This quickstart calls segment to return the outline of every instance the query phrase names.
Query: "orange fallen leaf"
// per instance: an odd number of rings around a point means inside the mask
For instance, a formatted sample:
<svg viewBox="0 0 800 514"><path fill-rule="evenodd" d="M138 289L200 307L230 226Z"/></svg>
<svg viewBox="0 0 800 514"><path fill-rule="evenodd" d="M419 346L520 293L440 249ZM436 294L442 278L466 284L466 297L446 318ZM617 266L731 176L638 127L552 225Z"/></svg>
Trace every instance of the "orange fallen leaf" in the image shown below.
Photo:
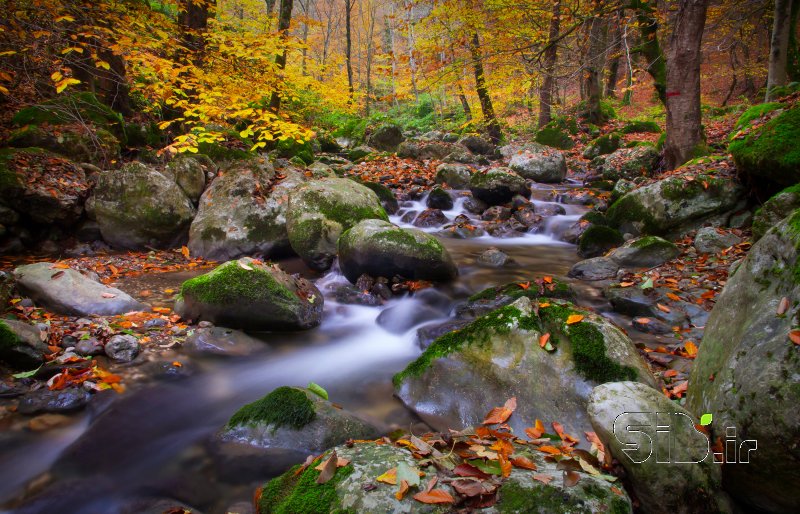
<svg viewBox="0 0 800 514"><path fill-rule="evenodd" d="M546 445L545 446L541 446L537 448L539 451L553 455L561 455L562 451L554 446Z"/></svg>
<svg viewBox="0 0 800 514"><path fill-rule="evenodd" d="M669 378L677 376L678 374L677 370L671 369L666 371L663 374L663 376Z"/></svg>
<svg viewBox="0 0 800 514"><path fill-rule="evenodd" d="M794 330L790 332L789 333L789 337L792 342L797 345L800 345L800 330Z"/></svg>
<svg viewBox="0 0 800 514"><path fill-rule="evenodd" d="M548 484L552 481L554 477L550 476L551 475L539 474L533 474L533 479L541 482L547 485Z"/></svg>
<svg viewBox="0 0 800 514"><path fill-rule="evenodd" d="M572 487L576 485L580 480L581 476L578 472L574 471L568 471L564 474L563 481L565 487Z"/></svg>
<svg viewBox="0 0 800 514"><path fill-rule="evenodd" d="M573 315L569 315L566 321L566 324L569 325L577 323L583 320L585 317L584 315L576 314L571 314Z"/></svg>
<svg viewBox="0 0 800 514"><path fill-rule="evenodd" d="M632 286L636 283L633 282L622 282L619 284L621 288L624 288Z"/></svg>
<svg viewBox="0 0 800 514"><path fill-rule="evenodd" d="M777 315L780 316L785 314L789 308L789 301L787 297L783 297L780 301L777 310Z"/></svg>
<svg viewBox="0 0 800 514"><path fill-rule="evenodd" d="M667 293L666 296L670 299L674 301L681 301L681 298L677 295L673 293Z"/></svg>
<svg viewBox="0 0 800 514"><path fill-rule="evenodd" d="M182 246L181 249L181 253L186 259L190 259L190 252L187 246Z"/></svg>
<svg viewBox="0 0 800 514"><path fill-rule="evenodd" d="M545 348L550 338L550 333L546 333L542 335L541 335L539 339L539 345L541 348Z"/></svg>
<svg viewBox="0 0 800 514"><path fill-rule="evenodd" d="M517 285L524 290L528 290L530 287L530 282L528 281L529 282L519 283Z"/></svg>
<svg viewBox="0 0 800 514"><path fill-rule="evenodd" d="M523 469L533 470L537 470L536 464L526 457L522 456L512 458L510 462L516 467Z"/></svg>
<svg viewBox="0 0 800 514"><path fill-rule="evenodd" d="M545 432L545 428L542 422L538 419L536 419L534 427L530 427L525 429L526 434L532 439L539 439Z"/></svg>
<svg viewBox="0 0 800 514"><path fill-rule="evenodd" d="M376 478L376 481L385 483L389 485L397 485L397 475L396 477L397 469L395 468L391 468L381 475Z"/></svg>
<svg viewBox="0 0 800 514"><path fill-rule="evenodd" d="M482 424L486 425L493 424L504 423L509 418L516 408L517 406L516 398L513 397L506 401L503 407L497 407L492 409L487 415Z"/></svg>
<svg viewBox="0 0 800 514"><path fill-rule="evenodd" d="M435 489L425 492L420 492L413 496L414 499L422 503L429 504L436 504L453 503L456 501L448 492L441 489Z"/></svg>
<svg viewBox="0 0 800 514"><path fill-rule="evenodd" d="M553 283L553 278L550 276L544 276L543 278L544 282L549 284Z"/></svg>
<svg viewBox="0 0 800 514"><path fill-rule="evenodd" d="M656 305L658 309L662 311L663 312L667 313L671 312L671 309L659 303L656 304Z"/></svg>
<svg viewBox="0 0 800 514"><path fill-rule="evenodd" d="M402 479L399 490L395 493L395 498L400 501L402 500L409 489L409 485L407 481Z"/></svg>
<svg viewBox="0 0 800 514"><path fill-rule="evenodd" d="M687 341L684 347L686 354L690 357L695 357L697 353L698 347L691 341Z"/></svg>
<svg viewBox="0 0 800 514"><path fill-rule="evenodd" d="M182 367L182 363L181 363L178 361L173 361L172 364L172 366L177 367Z"/></svg>

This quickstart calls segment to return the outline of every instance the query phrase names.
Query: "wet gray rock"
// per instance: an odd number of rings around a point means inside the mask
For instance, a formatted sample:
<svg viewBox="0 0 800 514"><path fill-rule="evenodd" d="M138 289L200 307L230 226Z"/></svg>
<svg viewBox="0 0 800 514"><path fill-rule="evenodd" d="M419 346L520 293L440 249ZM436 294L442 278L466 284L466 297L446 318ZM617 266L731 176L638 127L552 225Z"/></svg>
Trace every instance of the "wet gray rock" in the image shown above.
<svg viewBox="0 0 800 514"><path fill-rule="evenodd" d="M85 389L77 387L72 387L61 390L53 391L46 388L40 389L27 393L20 398L17 411L21 414L30 415L44 413L63 413L72 412L84 408L88 403L90 399L90 395Z"/></svg>
<svg viewBox="0 0 800 514"><path fill-rule="evenodd" d="M435 209L448 210L453 208L453 199L447 191L437 186L432 189L429 194L426 203L429 208Z"/></svg>
<svg viewBox="0 0 800 514"><path fill-rule="evenodd" d="M474 197L490 205L500 205L510 201L515 195L530 196L530 190L522 177L508 168L493 168L483 173L476 173L472 175L469 186Z"/></svg>
<svg viewBox="0 0 800 514"><path fill-rule="evenodd" d="M496 268L502 267L508 264L510 260L509 256L499 249L492 247L481 253L477 260L478 263L484 266Z"/></svg>
<svg viewBox="0 0 800 514"><path fill-rule="evenodd" d="M544 217L537 212L533 205L526 205L514 211L513 215L515 219L530 229L538 228L542 226L544 222Z"/></svg>
<svg viewBox="0 0 800 514"><path fill-rule="evenodd" d="M140 345L136 337L128 334L118 334L111 337L109 341L105 345L105 353L113 360L119 362L132 362L140 352Z"/></svg>
<svg viewBox="0 0 800 514"><path fill-rule="evenodd" d="M449 188L459 190L468 188L469 182L472 172L471 167L462 164L446 163L442 163L436 169L436 176L435 180L437 184L446 184Z"/></svg>
<svg viewBox="0 0 800 514"><path fill-rule="evenodd" d="M427 228L441 226L449 222L448 217L439 209L430 209L430 208L423 211L416 216L413 221L414 226L422 228Z"/></svg>
<svg viewBox="0 0 800 514"><path fill-rule="evenodd" d="M387 124L380 127L367 137L367 144L372 147L378 150L391 152L396 151L398 147L405 139L399 126L390 124Z"/></svg>
<svg viewBox="0 0 800 514"><path fill-rule="evenodd" d="M75 270L54 268L55 264L46 261L34 264L22 266L15 269L14 274L18 288L22 293L48 309L59 314L82 316L95 315L115 315L148 308L120 290L106 286L98 282L91 280Z"/></svg>
<svg viewBox="0 0 800 514"><path fill-rule="evenodd" d="M435 340L446 334L463 328L472 321L468 319L456 319L443 322L432 323L419 328L417 331L417 340L420 348L424 350Z"/></svg>
<svg viewBox="0 0 800 514"><path fill-rule="evenodd" d="M0 322L0 360L20 369L29 369L44 363L44 356L50 352L46 344L41 336L42 332L36 327L26 322L3 318Z"/></svg>
<svg viewBox="0 0 800 514"><path fill-rule="evenodd" d="M436 141L414 140L416 141L406 141L400 144L397 150L398 157L415 159L420 160L428 160L433 159L442 160L450 154L459 150L461 151L468 152L464 146L454 143L448 143Z"/></svg>
<svg viewBox="0 0 800 514"><path fill-rule="evenodd" d="M469 134L462 137L457 142L465 147L474 154L489 156L494 154L496 147L489 139L478 134Z"/></svg>
<svg viewBox="0 0 800 514"><path fill-rule="evenodd" d="M484 221L502 221L510 219L512 214L510 209L506 207L500 206L494 206L489 208L482 213L481 218Z"/></svg>
<svg viewBox="0 0 800 514"><path fill-rule="evenodd" d="M181 154L169 162L166 167L163 174L179 185L189 199L195 203L199 200L206 186L206 175L210 162L201 162L201 160L189 155Z"/></svg>
<svg viewBox="0 0 800 514"><path fill-rule="evenodd" d="M86 356L92 356L103 355L105 352L104 345L94 338L90 338L88 339L82 339L75 344L75 350L79 355Z"/></svg>
<svg viewBox="0 0 800 514"><path fill-rule="evenodd" d="M593 281L610 279L615 278L620 267L618 263L607 257L596 257L580 261L573 266L568 273L569 277L577 278L582 280Z"/></svg>
<svg viewBox="0 0 800 514"><path fill-rule="evenodd" d="M607 257L613 260L621 267L630 268L651 267L658 266L678 256L680 252L676 245L666 240L656 236L647 236L626 241L623 245L613 250Z"/></svg>
<svg viewBox="0 0 800 514"><path fill-rule="evenodd" d="M188 352L201 355L227 356L240 357L265 352L269 347L262 341L252 337L241 331L220 327L209 327L196 329L184 342L183 347Z"/></svg>
<svg viewBox="0 0 800 514"><path fill-rule="evenodd" d="M632 180L635 178L643 176L650 176L660 156L658 151L652 146L647 145L645 146L637 146L633 148L622 148L615 151L603 159L599 167L599 170L603 178L610 180L617 180L621 179Z"/></svg>
<svg viewBox="0 0 800 514"><path fill-rule="evenodd" d="M510 168L524 178L543 183L557 183L563 181L566 176L567 170L566 161L562 152L556 149L540 145L536 145L532 144L522 151L513 155L510 160L509 165Z"/></svg>

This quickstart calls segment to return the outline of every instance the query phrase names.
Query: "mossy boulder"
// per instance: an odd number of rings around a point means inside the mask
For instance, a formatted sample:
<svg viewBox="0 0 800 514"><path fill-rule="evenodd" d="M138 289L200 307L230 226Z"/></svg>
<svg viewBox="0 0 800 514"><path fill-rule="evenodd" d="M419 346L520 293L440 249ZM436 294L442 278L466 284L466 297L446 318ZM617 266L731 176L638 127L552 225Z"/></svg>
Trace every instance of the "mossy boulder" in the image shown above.
<svg viewBox="0 0 800 514"><path fill-rule="evenodd" d="M378 197L372 190L351 180L334 178L308 182L290 193L287 214L287 232L292 249L298 254L309 267L316 270L327 270L335 259L337 242L341 234L363 220L372 219L388 221L388 217Z"/></svg>
<svg viewBox="0 0 800 514"><path fill-rule="evenodd" d="M606 226L597 224L593 224L586 229L578 238L578 255L584 258L596 257L604 254L611 249L623 244L624 240L621 233L613 228Z"/></svg>
<svg viewBox="0 0 800 514"><path fill-rule="evenodd" d="M766 180L779 185L787 186L800 183L800 147L796 144L800 137L800 106L795 106L784 111L767 122L753 129L745 136L740 139L735 139L729 146L729 150L739 171L756 179Z"/></svg>
<svg viewBox="0 0 800 514"><path fill-rule="evenodd" d="M686 407L697 416L712 412L711 437L726 439L726 427L736 427L737 446L745 444L744 456L753 445L744 440L757 440L758 450L749 453L749 463L722 466L724 484L730 494L754 511L793 512L800 503L800 490L781 485L800 481L800 456L794 449L800 436L800 381L800 353L789 337L790 331L798 329L800 286L800 209L765 234L752 248L719 295L707 323L703 339L690 376ZM789 299L788 309L782 315L780 304Z"/></svg>
<svg viewBox="0 0 800 514"><path fill-rule="evenodd" d="M453 504L426 504L412 499L413 495L425 488L425 483L438 474L435 490L443 490L455 498L462 499L453 486L452 473L437 470L429 458L426 464L413 456L411 450L395 445L364 441L333 448L338 458L347 460L348 464L337 469L331 480L323 484L316 483L320 473L315 468L329 457L330 452L316 459L307 467L296 466L266 484L256 495L257 514L322 513L332 512L399 513L435 513L452 512ZM558 479L545 483L532 479L535 474L559 478L563 473L557 462L545 458L543 454L518 443L511 443L514 456L525 456L537 467L535 471L513 467L508 477L487 479L487 484L495 484L499 487L496 504L479 510L488 514L506 513L525 514L536 512L552 514L603 512L623 514L632 512L630 498L611 483L581 470L576 471L580 480L571 488ZM426 474L419 486L414 485L401 501L395 496L399 486L379 482L375 479L393 468ZM455 466L465 462L453 453L448 459ZM433 435L437 438L451 438L446 434ZM470 480L462 478L463 484Z"/></svg>
<svg viewBox="0 0 800 514"><path fill-rule="evenodd" d="M639 177L652 175L655 166L660 156L657 150L650 146L639 146L632 148L620 148L604 158L598 168L598 170L603 178L610 180L615 180L623 179L632 180Z"/></svg>
<svg viewBox="0 0 800 514"><path fill-rule="evenodd" d="M264 264L248 257L220 265L210 272L184 282L181 289L181 297L174 310L187 319L203 320L227 327L249 330L304 330L320 325L324 301L321 293L312 283L298 276L289 275L274 264Z"/></svg>
<svg viewBox="0 0 800 514"><path fill-rule="evenodd" d="M14 271L17 287L20 292L54 313L72 316L104 315L109 316L148 308L121 290L104 285L85 276L75 269L56 268L56 264L47 261L18 267Z"/></svg>
<svg viewBox="0 0 800 514"><path fill-rule="evenodd" d="M639 133L661 133L662 131L660 127L656 122L644 120L635 120L626 123L621 130L622 134Z"/></svg>
<svg viewBox="0 0 800 514"><path fill-rule="evenodd" d="M208 158L204 159L195 157L190 155L183 154L176 157L167 164L164 171L164 175L173 180L184 192L189 199L195 203L199 200L206 186L206 174L211 162Z"/></svg>
<svg viewBox="0 0 800 514"><path fill-rule="evenodd" d="M555 183L563 181L566 176L567 170L566 161L564 156L560 151L539 145L535 146L529 145L526 149L513 155L510 160L509 167L514 171L524 178L543 183Z"/></svg>
<svg viewBox="0 0 800 514"><path fill-rule="evenodd" d="M442 163L436 169L436 175L435 180L437 184L445 185L452 189L460 190L467 189L469 185L470 178L473 172L470 167L462 164L446 163Z"/></svg>
<svg viewBox="0 0 800 514"><path fill-rule="evenodd" d="M355 177L349 177L365 187L373 191L378 197L383 207L387 214L392 215L396 213L399 209L399 204L393 191L387 187L380 183L376 182L360 180Z"/></svg>
<svg viewBox="0 0 800 514"><path fill-rule="evenodd" d="M435 186L429 193L426 202L427 207L434 209L449 210L453 208L454 202L449 193L439 186Z"/></svg>
<svg viewBox="0 0 800 514"><path fill-rule="evenodd" d="M619 149L621 145L621 136L617 133L610 133L599 137L592 141L585 149L582 156L587 159L593 159L599 156L609 154Z"/></svg>
<svg viewBox="0 0 800 514"><path fill-rule="evenodd" d="M632 181L624 179L618 179L615 183L611 192L611 201L613 202L624 196L632 191L637 188L636 183Z"/></svg>
<svg viewBox="0 0 800 514"><path fill-rule="evenodd" d="M364 145L360 145L350 150L347 155L349 160L353 162L357 162L364 159L369 156L377 153L377 150L371 147Z"/></svg>
<svg viewBox="0 0 800 514"><path fill-rule="evenodd" d="M516 434L522 434L530 419L559 420L572 434L590 430L585 408L589 392L593 386L609 381L635 380L654 386L654 379L633 344L623 332L603 317L577 308L570 303L551 300L542 303L528 298L520 298L512 303L480 317L462 329L437 338L419 357L394 377L396 395L430 425L436 429L459 428L478 424L485 418L486 406L495 404L498 398L518 397L518 408L509 423ZM550 333L549 348L541 348L539 340L544 333Z"/></svg>
<svg viewBox="0 0 800 514"><path fill-rule="evenodd" d="M660 391L638 382L612 382L595 387L590 396L588 411L593 427L610 452L624 467L629 484L646 511L657 514L709 512L730 512L730 505L722 492L721 467L713 461L706 435L695 428L696 419L684 408L669 399ZM655 432L661 424L670 427L667 435Z"/></svg>
<svg viewBox="0 0 800 514"><path fill-rule="evenodd" d="M549 126L551 127L544 127L536 133L535 140L538 143L546 146L563 150L568 150L573 148L575 144L574 142L567 132L556 127Z"/></svg>
<svg viewBox="0 0 800 514"><path fill-rule="evenodd" d="M524 178L510 169L503 167L492 168L483 173L475 173L470 177L469 187L474 197L490 205L498 205L509 202L516 195L521 195L525 197L530 197L531 192L526 183Z"/></svg>
<svg viewBox="0 0 800 514"><path fill-rule="evenodd" d="M191 201L177 184L154 169L137 161L123 166L120 170L106 172L99 175L94 192L94 213L104 240L114 247L128 249L138 249L147 247L170 248L186 242L189 226L194 218L196 211Z"/></svg>
<svg viewBox="0 0 800 514"><path fill-rule="evenodd" d="M741 114L734 127L737 132L730 135L735 136L738 131L739 131L749 128L754 121L775 110L783 108L784 104L777 102L769 102L751 106Z"/></svg>
<svg viewBox="0 0 800 514"><path fill-rule="evenodd" d="M39 329L28 323L16 320L2 319L0 323L0 361L18 369L30 369L40 365L45 361L45 355L50 353L46 343L41 339Z"/></svg>
<svg viewBox="0 0 800 514"><path fill-rule="evenodd" d="M274 390L262 398L244 406L234 413L225 427L216 434L212 441L212 453L224 478L241 483L262 477L270 470L277 472L285 470L288 465L302 461L308 454L318 454L335 445L344 443L348 440L372 439L380 435L377 429L366 421L337 406L306 388L282 386Z"/></svg>
<svg viewBox="0 0 800 514"><path fill-rule="evenodd" d="M545 282L541 279L530 281L531 280L513 282L487 288L469 297L465 303L456 308L456 314L461 318L467 317L472 318L480 316L512 303L518 299L524 297L532 300L540 298L554 298L574 302L576 298L576 293L568 283L551 277L551 282Z"/></svg>
<svg viewBox="0 0 800 514"><path fill-rule="evenodd" d="M283 178L278 179L271 164L263 158L253 157L247 160L235 162L223 169L222 174L213 180L200 199L197 213L190 227L188 246L192 254L215 260L226 260L254 254L279 255L290 250L286 221L289 193L306 181L301 173L291 170L284 170Z"/></svg>
<svg viewBox="0 0 800 514"><path fill-rule="evenodd" d="M678 256L681 252L676 245L669 241L657 236L645 236L627 241L620 247L613 250L608 256L613 260L621 267L629 268L648 267L658 266Z"/></svg>
<svg viewBox="0 0 800 514"><path fill-rule="evenodd" d="M467 134L458 139L458 143L464 146L472 153L477 155L492 156L495 152L496 148L492 141L485 137L478 134Z"/></svg>
<svg viewBox="0 0 800 514"><path fill-rule="evenodd" d="M334 178L338 177L332 167L324 163L320 162L316 162L311 165L307 167L304 173L307 177L313 179Z"/></svg>
<svg viewBox="0 0 800 514"><path fill-rule="evenodd" d="M743 203L745 189L736 180L709 175L700 175L690 182L682 177L673 176L641 187L627 194L611 205L606 214L609 222L618 227L621 231L636 234L663 235L693 228L716 216L723 222Z"/></svg>
<svg viewBox="0 0 800 514"><path fill-rule="evenodd" d="M110 132L102 128L82 125L29 125L13 130L9 136L8 142L9 146L18 148L37 147L52 151L76 161L103 165L119 159L120 153L120 141Z"/></svg>
<svg viewBox="0 0 800 514"><path fill-rule="evenodd" d="M394 152L405 139L399 126L392 124L387 124L379 127L372 132L367 138L367 145L381 151Z"/></svg>
<svg viewBox="0 0 800 514"><path fill-rule="evenodd" d="M13 116L12 121L16 126L37 125L45 123L53 125L60 125L73 123L77 120L94 123L99 126L106 126L121 123L122 119L121 115L102 103L92 92L80 92L72 94L61 94L48 101L21 109Z"/></svg>
<svg viewBox="0 0 800 514"><path fill-rule="evenodd" d="M79 220L84 210L84 204L91 187L82 168L64 158L41 149L34 148L16 149L0 149L0 203L13 208L1 223L16 223L20 218L17 213L22 215L21 219L44 225L55 224L67 227Z"/></svg>
<svg viewBox="0 0 800 514"><path fill-rule="evenodd" d="M302 140L296 140L292 138L280 139L276 146L276 151L278 156L288 159L297 158L307 165L314 163L314 155L312 145L310 141Z"/></svg>
<svg viewBox="0 0 800 514"><path fill-rule="evenodd" d="M364 273L374 277L382 277L391 278L397 275L412 280L450 281L458 275L457 269L447 249L433 236L416 229L404 229L382 220L371 219L360 222L341 236L338 243L340 266L343 274L353 283Z"/></svg>
<svg viewBox="0 0 800 514"><path fill-rule="evenodd" d="M699 254L715 254L725 249L742 242L741 238L732 232L713 227L704 227L697 231L693 245Z"/></svg>
<svg viewBox="0 0 800 514"><path fill-rule="evenodd" d="M772 197L759 209L754 214L752 225L753 240L756 241L762 237L771 228L776 225L794 211L800 207L800 183L785 189Z"/></svg>

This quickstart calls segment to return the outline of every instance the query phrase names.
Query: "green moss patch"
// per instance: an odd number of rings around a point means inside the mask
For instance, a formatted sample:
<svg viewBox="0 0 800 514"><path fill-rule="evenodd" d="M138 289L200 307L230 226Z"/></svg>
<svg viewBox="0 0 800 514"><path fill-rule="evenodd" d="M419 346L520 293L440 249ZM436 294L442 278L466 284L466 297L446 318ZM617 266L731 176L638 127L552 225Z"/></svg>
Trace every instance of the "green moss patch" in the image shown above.
<svg viewBox="0 0 800 514"><path fill-rule="evenodd" d="M283 300L293 303L297 301L296 295L283 284L278 281L271 273L255 264L248 264L251 270L245 269L236 261L230 261L207 273L191 279L183 283L181 293L185 297L192 297L204 303L223 305L250 301L255 302L262 301L268 296L275 301Z"/></svg>
<svg viewBox="0 0 800 514"><path fill-rule="evenodd" d="M545 127L537 132L535 139L536 142L550 147L566 150L573 148L575 144L566 132L556 127Z"/></svg>
<svg viewBox="0 0 800 514"><path fill-rule="evenodd" d="M57 124L73 123L78 119L104 125L122 122L122 116L101 102L93 93L87 92L78 92L80 93L60 95L41 104L23 108L13 116L12 121L16 126L37 125L44 123Z"/></svg>
<svg viewBox="0 0 800 514"><path fill-rule="evenodd" d="M261 491L261 496L258 501L258 512L262 514L312 514L342 512L337 506L338 500L335 487L351 474L355 469L351 464L337 469L331 480L323 484L315 483L321 472L313 469L319 461L315 461L302 472L298 474L299 466L295 466L286 473L268 482Z"/></svg>
<svg viewBox="0 0 800 514"><path fill-rule="evenodd" d="M9 349L17 345L19 341L17 336L10 328L6 323L0 320L0 351L5 349Z"/></svg>
<svg viewBox="0 0 800 514"><path fill-rule="evenodd" d="M742 113L735 125L735 130L738 131L750 126L753 120L760 118L768 113L783 107L783 104L776 102L772 102L768 103L763 103L752 106Z"/></svg>
<svg viewBox="0 0 800 514"><path fill-rule="evenodd" d="M638 120L634 120L625 124L621 130L622 134L639 133L658 133L662 132L660 126L656 123L652 121Z"/></svg>
<svg viewBox="0 0 800 514"><path fill-rule="evenodd" d="M239 409L230 419L227 426L232 427L247 425L270 425L275 429L285 426L298 430L312 422L317 417L311 401L303 390L296 388L283 386L276 389L261 399L246 405Z"/></svg>
<svg viewBox="0 0 800 514"><path fill-rule="evenodd" d="M616 229L606 226L597 224L593 224L581 234L578 244L578 254L584 257L592 257L600 255L611 249L620 245L625 241L622 236Z"/></svg>
<svg viewBox="0 0 800 514"><path fill-rule="evenodd" d="M743 139L734 140L728 147L738 168L747 174L765 178L779 184L790 185L800 182L800 147L797 143L800 139L800 105L782 113L763 125L754 130Z"/></svg>

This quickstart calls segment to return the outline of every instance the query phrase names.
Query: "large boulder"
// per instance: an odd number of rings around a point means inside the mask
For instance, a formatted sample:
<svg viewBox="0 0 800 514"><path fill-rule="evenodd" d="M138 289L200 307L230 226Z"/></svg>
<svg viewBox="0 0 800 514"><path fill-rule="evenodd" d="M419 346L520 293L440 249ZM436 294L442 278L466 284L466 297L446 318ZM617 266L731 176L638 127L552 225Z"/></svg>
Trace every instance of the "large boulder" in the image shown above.
<svg viewBox="0 0 800 514"><path fill-rule="evenodd" d="M707 175L702 175L689 182L685 178L673 176L641 187L627 194L615 202L607 211L608 221L620 227L623 232L662 235L688 229L715 216L725 217L737 208L744 199L745 190L739 183L729 179Z"/></svg>
<svg viewBox="0 0 800 514"><path fill-rule="evenodd" d="M513 155L510 160L509 167L514 171L524 178L533 180L537 182L550 183L555 183L563 181L566 176L567 170L565 157L561 151L551 148L539 145L534 146L530 145L524 150Z"/></svg>
<svg viewBox="0 0 800 514"><path fill-rule="evenodd" d="M437 184L445 185L452 189L460 190L468 188L470 179L473 173L470 167L462 164L442 163L436 169L436 175L435 180Z"/></svg>
<svg viewBox="0 0 800 514"><path fill-rule="evenodd" d="M459 428L480 423L486 413L485 406L493 404L498 398L517 397L519 407L509 423L515 433L522 434L525 427L520 420L559 420L572 434L591 429L585 411L590 390L596 385L610 381L635 380L654 386L655 381L631 340L618 328L602 317L553 300L544 303L524 297L477 319L461 330L447 334L434 341L419 358L394 377L397 396L435 429ZM544 333L550 335L542 347Z"/></svg>
<svg viewBox="0 0 800 514"><path fill-rule="evenodd" d="M29 265L21 266L13 270L18 290L49 310L59 314L79 316L98 315L115 315L147 308L119 289L112 288L86 277L76 270L63 268L48 262L40 262Z"/></svg>
<svg viewBox="0 0 800 514"><path fill-rule="evenodd" d="M138 162L133 162L116 171L110 171L100 174L94 192L94 213L105 241L118 248L135 249L150 247L172 247L185 242L190 224L197 213L191 201L177 184L154 169Z"/></svg>
<svg viewBox="0 0 800 514"><path fill-rule="evenodd" d="M29 369L42 364L46 354L50 353L47 345L42 339L40 330L32 325L18 320L4 319L0 321L0 361L4 362L21 369Z"/></svg>
<svg viewBox="0 0 800 514"><path fill-rule="evenodd" d="M396 125L388 124L380 127L367 137L367 145L381 151L386 151L391 152L397 150L397 148L404 140L401 128Z"/></svg>
<svg viewBox="0 0 800 514"><path fill-rule="evenodd" d="M742 239L737 235L718 228L710 227L705 227L698 230L693 244L698 253L705 254L713 254L737 244L741 243Z"/></svg>
<svg viewBox="0 0 800 514"><path fill-rule="evenodd" d="M695 420L687 410L669 399L658 390L637 382L613 382L597 386L591 393L588 410L593 427L610 452L623 466L633 491L647 512L656 514L710 512L729 512L729 506L721 491L721 467L714 462L707 436L695 428ZM669 427L669 433L658 432L664 425Z"/></svg>
<svg viewBox="0 0 800 514"><path fill-rule="evenodd" d="M756 180L760 179L787 186L800 182L800 155L796 143L800 138L800 106L796 106L780 111L768 121L753 128L745 135L740 136L730 143L729 150L739 171L751 176Z"/></svg>
<svg viewBox="0 0 800 514"><path fill-rule="evenodd" d="M749 457L749 463L733 463L723 466L723 480L729 493L754 510L769 512L796 512L800 506L800 489L784 485L800 482L800 454L797 450L800 430L800 352L789 336L791 331L797 330L800 292L800 210L767 232L752 248L719 295L706 325L705 333L690 376L686 406L697 416L713 413L712 437L726 439L728 427L735 431L738 460ZM757 446L757 451L747 452Z"/></svg>
<svg viewBox="0 0 800 514"><path fill-rule="evenodd" d="M96 164L108 164L120 157L120 142L110 131L100 128L93 128L83 125L65 125L61 126L43 125L28 125L11 132L8 142L9 146L19 148L36 147L45 149L59 154L79 162L86 162Z"/></svg>
<svg viewBox="0 0 800 514"><path fill-rule="evenodd" d="M776 225L795 210L800 208L800 184L795 184L778 193L772 197L759 209L755 212L752 224L753 239L756 241L762 237L771 228Z"/></svg>
<svg viewBox="0 0 800 514"><path fill-rule="evenodd" d="M264 264L248 257L222 264L210 272L184 282L181 289L181 296L175 307L175 311L185 318L209 321L226 327L254 330L303 330L320 325L323 308L323 296L311 282L297 276L289 275L274 264Z"/></svg>
<svg viewBox="0 0 800 514"><path fill-rule="evenodd" d="M330 480L320 480L319 466L333 456L330 452L316 458L307 466L296 466L269 482L256 493L256 509L259 514L301 512L427 513L454 511L456 505L482 505L479 512L525 514L536 512L552 514L581 513L607 513L623 514L632 512L631 501L624 492L593 470L594 474L581 468L577 459L563 459L571 464L560 464L527 446L508 440L511 461L518 464L509 466L507 476L501 476L498 460L449 451L444 440L454 439L451 434L426 434L424 439L412 438L424 448L416 452L435 453L433 458L420 459L420 454L398 444L362 441L333 448L341 467L336 468ZM429 483L432 490L431 498L442 498L438 505L418 501L412 497L428 488ZM454 443L465 447L474 444L472 435L456 435ZM407 494L397 494L400 486L394 483L406 476L411 484ZM566 465L570 465L572 482L561 479Z"/></svg>
<svg viewBox="0 0 800 514"><path fill-rule="evenodd" d="M602 155L610 154L619 149L621 144L621 138L619 134L614 132L599 137L592 141L584 150L583 157L590 160Z"/></svg>
<svg viewBox="0 0 800 514"><path fill-rule="evenodd" d="M490 169L484 173L475 173L470 177L469 187L474 197L491 205L497 205L509 202L516 195L521 195L529 198L531 193L524 179L509 168L499 167Z"/></svg>
<svg viewBox="0 0 800 514"><path fill-rule="evenodd" d="M659 153L653 146L646 145L629 148L621 148L606 156L598 167L601 175L605 179L615 181L621 179L632 180L638 177L646 176L650 176L659 158Z"/></svg>
<svg viewBox="0 0 800 514"><path fill-rule="evenodd" d="M27 148L22 150L10 149L0 149L0 204L6 204L35 223L48 224L71 225L81 217L84 202L89 192L90 185L82 168L63 158L40 149ZM9 219L3 219L0 223L8 223Z"/></svg>
<svg viewBox="0 0 800 514"><path fill-rule="evenodd" d="M465 147L474 154L489 156L494 154L496 148L492 141L478 134L467 134L459 139L457 142Z"/></svg>
<svg viewBox="0 0 800 514"><path fill-rule="evenodd" d="M592 224L578 236L578 255L584 258L590 258L600 256L609 250L623 244L624 240L622 235L616 230L610 227L598 224Z"/></svg>
<svg viewBox="0 0 800 514"><path fill-rule="evenodd" d="M164 171L164 175L173 180L184 192L189 199L195 203L199 200L206 186L206 171L204 163L207 167L208 163L201 162L201 160L190 155L182 154L175 158L167 164Z"/></svg>
<svg viewBox="0 0 800 514"><path fill-rule="evenodd" d="M660 265L678 256L681 252L676 245L664 239L657 236L645 236L627 241L621 246L609 253L608 257L613 260L621 267L629 268L644 267L648 268Z"/></svg>
<svg viewBox="0 0 800 514"><path fill-rule="evenodd" d="M388 221L388 217L377 195L370 189L351 180L345 179L325 179L307 183L293 191L289 196L287 219L287 232L292 249L298 254L309 267L316 270L327 270L335 259L337 242L341 234L363 220L374 219Z"/></svg>
<svg viewBox="0 0 800 514"><path fill-rule="evenodd" d="M458 275L457 269L447 249L433 236L414 229L404 229L387 222L373 219L360 222L341 236L338 246L340 265L343 274L353 283L364 273L371 276L391 278L397 275L412 280L449 281Z"/></svg>
<svg viewBox="0 0 800 514"><path fill-rule="evenodd" d="M229 260L245 255L259 254L272 255L286 252L290 248L286 224L286 215L289 192L305 181L301 173L286 170L282 179L277 178L271 164L263 158L254 158L249 160L236 163L213 181L200 199L197 214L190 228L188 246L192 254L215 260Z"/></svg>

